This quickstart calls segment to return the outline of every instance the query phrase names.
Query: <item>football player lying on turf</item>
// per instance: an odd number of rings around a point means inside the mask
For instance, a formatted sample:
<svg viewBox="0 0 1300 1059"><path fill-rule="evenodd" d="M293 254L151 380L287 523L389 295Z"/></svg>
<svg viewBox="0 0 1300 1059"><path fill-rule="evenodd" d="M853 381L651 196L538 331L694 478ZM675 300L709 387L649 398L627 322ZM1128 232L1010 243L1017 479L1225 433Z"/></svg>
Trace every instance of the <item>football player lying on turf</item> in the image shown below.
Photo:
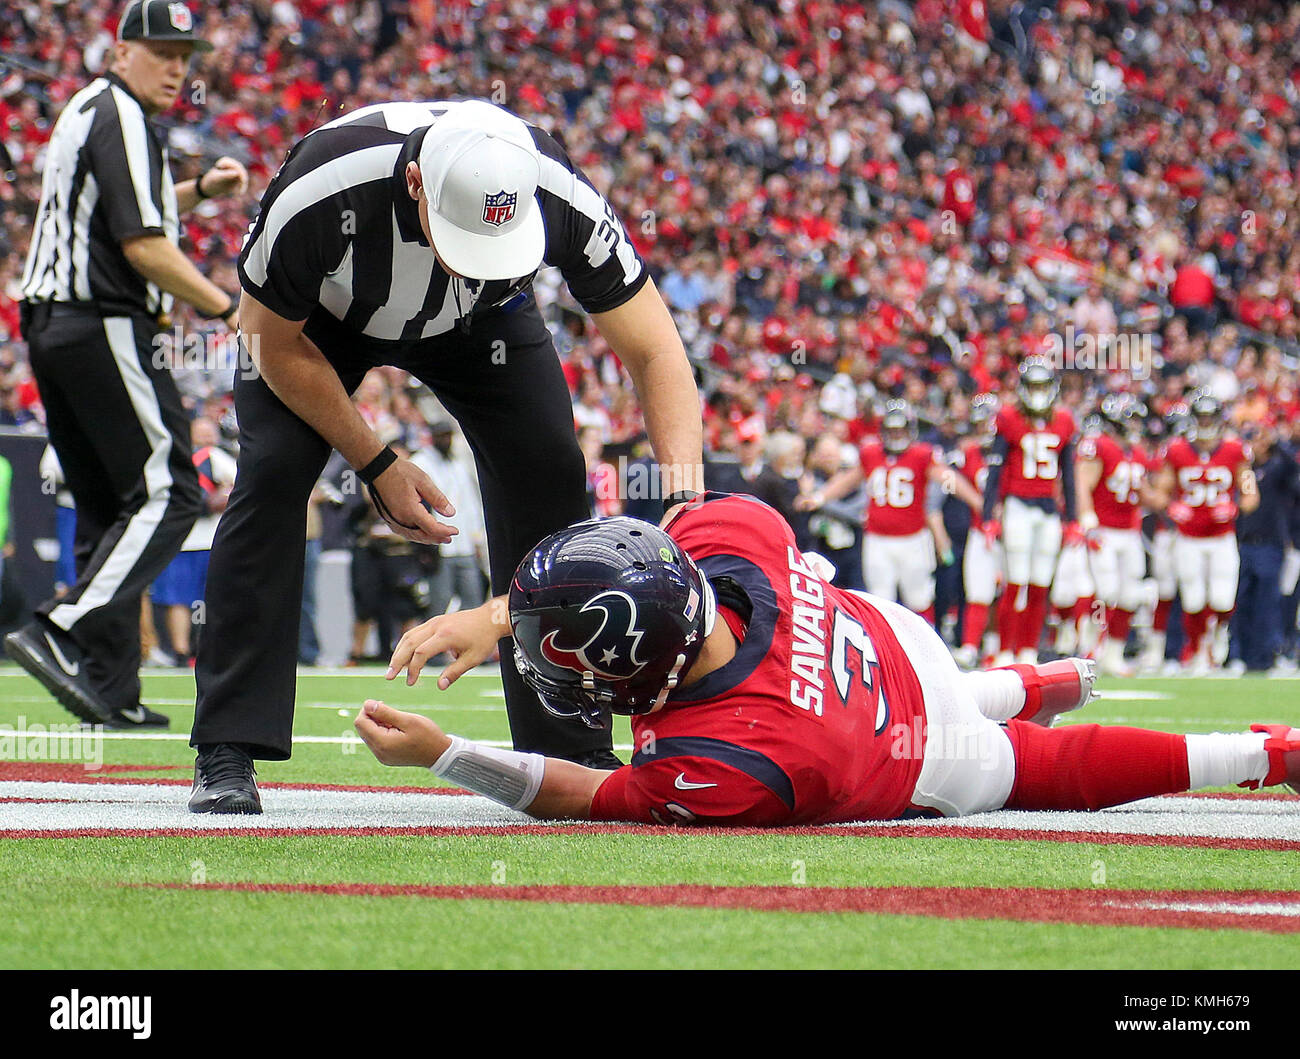
<svg viewBox="0 0 1300 1059"><path fill-rule="evenodd" d="M392 658L389 679L405 668L412 685L428 659L446 650L457 656L437 680L442 689L490 655L499 638L512 635L521 672L550 710L596 726L611 712L632 715L633 763L614 771L595 771L567 761L483 746L445 733L431 720L368 700L355 723L360 735L384 764L430 767L437 776L540 818L741 826L791 825L1017 809L1089 810L1188 789L1237 783L1249 787L1300 781L1300 729L1256 725L1249 734L1182 735L1090 723L1051 728L1055 715L1081 706L1092 695L1092 664L1077 659L969 673L959 671L939 637L923 619L893 602L832 587L796 548L793 533L778 513L749 496L709 493L671 511L662 530L627 517L577 524L546 539L521 563L508 594L474 610L438 617L406 633Z"/></svg>

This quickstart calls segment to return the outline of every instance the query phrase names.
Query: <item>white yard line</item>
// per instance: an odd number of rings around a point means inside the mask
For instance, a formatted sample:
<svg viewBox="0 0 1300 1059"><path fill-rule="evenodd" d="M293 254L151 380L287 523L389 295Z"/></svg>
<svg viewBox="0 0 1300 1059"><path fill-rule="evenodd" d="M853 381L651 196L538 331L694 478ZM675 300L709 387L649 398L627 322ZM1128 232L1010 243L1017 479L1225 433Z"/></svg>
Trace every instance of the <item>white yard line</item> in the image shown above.
<svg viewBox="0 0 1300 1059"><path fill-rule="evenodd" d="M343 828L470 827L535 823L531 819L476 796L377 791L263 789L264 815L249 817L194 815L186 811L187 788L181 785L115 783L111 781L70 782L0 781L0 799L47 799L51 801L0 802L0 830L53 831L91 829L121 830L239 828L314 829ZM1140 835L1300 841L1300 804L1251 799L1159 798L1096 813L1003 812L982 814L957 820L913 820L896 822L900 827L989 828L1032 831L1094 832L1099 838Z"/></svg>

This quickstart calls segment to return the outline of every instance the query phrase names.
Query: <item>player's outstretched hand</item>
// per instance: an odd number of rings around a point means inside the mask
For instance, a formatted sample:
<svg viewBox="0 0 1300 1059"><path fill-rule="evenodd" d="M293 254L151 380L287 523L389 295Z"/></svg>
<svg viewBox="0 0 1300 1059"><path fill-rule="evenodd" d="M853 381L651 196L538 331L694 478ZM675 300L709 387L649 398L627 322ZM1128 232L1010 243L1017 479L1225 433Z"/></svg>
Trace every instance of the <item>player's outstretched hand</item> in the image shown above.
<svg viewBox="0 0 1300 1059"><path fill-rule="evenodd" d="M379 761L385 765L431 767L450 745L450 740L435 722L426 717L397 710L375 700L366 700L354 723L357 732Z"/></svg>
<svg viewBox="0 0 1300 1059"><path fill-rule="evenodd" d="M393 679L405 668L407 672L407 686L415 685L427 660L445 652L451 653L455 659L442 672L437 682L440 690L445 690L466 672L490 658L500 638L509 634L508 620L503 624L503 597L490 600L479 607L437 616L409 630L400 640L391 658L386 679Z"/></svg>
<svg viewBox="0 0 1300 1059"><path fill-rule="evenodd" d="M374 479L369 492L378 512L395 532L406 539L422 544L442 544L458 533L457 529L437 520L432 512L446 516L455 515L455 508L424 471L410 460L399 458Z"/></svg>

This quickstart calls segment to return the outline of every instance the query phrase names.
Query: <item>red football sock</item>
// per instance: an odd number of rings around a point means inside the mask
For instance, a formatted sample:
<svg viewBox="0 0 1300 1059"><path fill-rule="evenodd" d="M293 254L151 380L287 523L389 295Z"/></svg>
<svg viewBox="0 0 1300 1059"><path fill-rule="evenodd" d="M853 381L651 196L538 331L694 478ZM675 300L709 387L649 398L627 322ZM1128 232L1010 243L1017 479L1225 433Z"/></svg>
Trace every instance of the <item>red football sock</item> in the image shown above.
<svg viewBox="0 0 1300 1059"><path fill-rule="evenodd" d="M1019 650L1030 649L1037 651L1042 632L1046 615L1049 589L1045 586L1029 585L1028 590L1028 600L1024 611L1020 617L1019 637L1017 646Z"/></svg>
<svg viewBox="0 0 1300 1059"><path fill-rule="evenodd" d="M1172 604L1172 600L1166 600L1160 599L1158 602L1154 611L1152 622L1152 630L1161 633L1166 633L1168 625L1170 612Z"/></svg>
<svg viewBox="0 0 1300 1059"><path fill-rule="evenodd" d="M1094 603L1094 597L1090 596L1083 596L1075 604L1071 616L1077 626L1089 619Z"/></svg>
<svg viewBox="0 0 1300 1059"><path fill-rule="evenodd" d="M997 619L1002 650L1013 651L1017 649L1023 613L1016 609L1016 601L1023 590L1023 586L1007 584L999 601Z"/></svg>
<svg viewBox="0 0 1300 1059"><path fill-rule="evenodd" d="M1187 790L1190 785L1186 741L1182 735L1118 726L1083 725L1049 728L1014 720L1006 725L1016 759L1016 780L1004 808L1031 810L1095 810L1140 799Z"/></svg>
<svg viewBox="0 0 1300 1059"><path fill-rule="evenodd" d="M963 637L964 645L979 648L988 624L989 605L967 603L963 620Z"/></svg>
<svg viewBox="0 0 1300 1059"><path fill-rule="evenodd" d="M1112 639L1122 643L1126 641L1131 627L1133 612L1114 607L1106 608L1107 636Z"/></svg>
<svg viewBox="0 0 1300 1059"><path fill-rule="evenodd" d="M1207 626L1210 612L1206 608L1197 612L1184 614L1185 643L1181 658L1182 663L1186 663L1194 657L1199 648Z"/></svg>

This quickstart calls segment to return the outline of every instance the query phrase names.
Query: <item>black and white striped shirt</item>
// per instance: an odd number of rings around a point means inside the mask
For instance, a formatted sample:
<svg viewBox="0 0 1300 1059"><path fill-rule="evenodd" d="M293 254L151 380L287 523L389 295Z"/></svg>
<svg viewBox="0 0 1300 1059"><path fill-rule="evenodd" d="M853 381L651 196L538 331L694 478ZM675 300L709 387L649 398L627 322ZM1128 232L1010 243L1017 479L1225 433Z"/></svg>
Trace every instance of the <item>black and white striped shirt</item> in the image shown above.
<svg viewBox="0 0 1300 1059"><path fill-rule="evenodd" d="M484 282L450 278L439 265L420 226L417 205L407 192L405 169L417 157L426 131L456 102L397 102L366 107L313 131L295 146L267 190L240 257L239 270L243 289L282 318L299 322L321 307L352 332L382 342L414 341L450 332L473 312L509 302L527 288L533 277ZM629 300L646 282L647 270L611 207L549 133L529 125L543 167L537 193L546 232L544 262L559 268L576 300L590 313L610 310Z"/></svg>
<svg viewBox="0 0 1300 1059"><path fill-rule="evenodd" d="M120 78L110 73L93 81L69 100L54 127L46 157L41 198L21 287L22 298L29 302L85 303L108 315L142 312L153 317L170 310L173 298L136 272L123 254L121 241L139 235L162 235L176 243L179 230L177 201L163 138L148 120L143 107Z"/></svg>

